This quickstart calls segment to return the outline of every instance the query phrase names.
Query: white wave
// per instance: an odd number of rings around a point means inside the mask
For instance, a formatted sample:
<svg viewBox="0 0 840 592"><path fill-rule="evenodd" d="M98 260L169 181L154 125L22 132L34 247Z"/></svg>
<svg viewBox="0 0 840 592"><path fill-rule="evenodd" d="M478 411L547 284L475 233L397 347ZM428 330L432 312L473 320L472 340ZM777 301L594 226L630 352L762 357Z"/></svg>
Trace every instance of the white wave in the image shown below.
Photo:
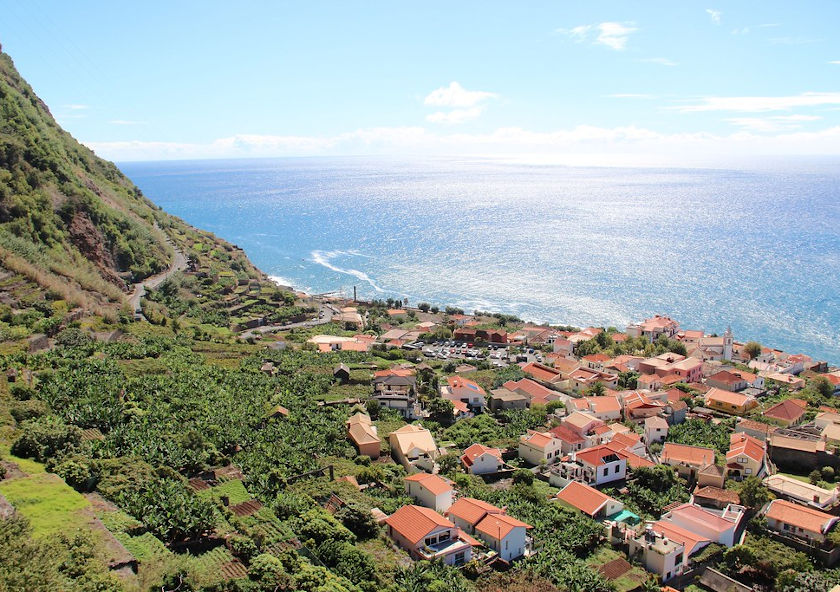
<svg viewBox="0 0 840 592"><path fill-rule="evenodd" d="M268 275L268 278L279 286L284 287L292 288L294 290L303 292L308 294L312 291L310 287L306 287L296 286L294 282L291 280L282 276L274 275Z"/></svg>
<svg viewBox="0 0 840 592"><path fill-rule="evenodd" d="M323 251L317 250L311 252L312 261L329 269L338 273L349 275L355 277L360 280L366 282L378 292L384 292L384 290L380 287L365 273L359 270L353 269L344 269L333 264L330 260L342 256L364 256L358 253L335 250L336 251Z"/></svg>

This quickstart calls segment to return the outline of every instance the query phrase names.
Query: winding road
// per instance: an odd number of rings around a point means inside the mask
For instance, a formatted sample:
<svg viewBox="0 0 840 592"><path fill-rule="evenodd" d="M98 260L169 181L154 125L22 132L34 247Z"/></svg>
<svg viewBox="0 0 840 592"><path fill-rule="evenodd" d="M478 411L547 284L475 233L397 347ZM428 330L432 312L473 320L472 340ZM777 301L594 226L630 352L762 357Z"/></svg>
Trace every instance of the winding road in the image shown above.
<svg viewBox="0 0 840 592"><path fill-rule="evenodd" d="M147 278L141 282L134 284L134 290L128 300L134 314L140 309L141 298L145 295L147 288L155 288L177 272L187 269L187 258L179 248L173 244L172 240L168 239L167 240L174 250L174 256L170 267L165 271Z"/></svg>

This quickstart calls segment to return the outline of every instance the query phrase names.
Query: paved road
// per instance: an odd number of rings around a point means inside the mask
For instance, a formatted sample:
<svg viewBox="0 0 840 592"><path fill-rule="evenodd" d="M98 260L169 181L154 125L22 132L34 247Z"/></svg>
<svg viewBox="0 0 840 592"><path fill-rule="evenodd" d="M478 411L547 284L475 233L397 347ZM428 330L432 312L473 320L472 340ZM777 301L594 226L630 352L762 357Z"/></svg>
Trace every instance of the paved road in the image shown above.
<svg viewBox="0 0 840 592"><path fill-rule="evenodd" d="M147 288L155 288L177 272L187 269L187 259L183 252L167 239L170 244L173 248L175 254L171 265L166 271L147 278L141 282L134 285L134 290L128 301L133 311L137 311L140 307L141 298L145 295Z"/></svg>
<svg viewBox="0 0 840 592"><path fill-rule="evenodd" d="M267 325L244 331L240 335L241 338L246 339L255 335L299 328L308 328L328 323L332 321L333 314L338 314L338 310L330 304L325 302L319 302L319 318L296 323Z"/></svg>

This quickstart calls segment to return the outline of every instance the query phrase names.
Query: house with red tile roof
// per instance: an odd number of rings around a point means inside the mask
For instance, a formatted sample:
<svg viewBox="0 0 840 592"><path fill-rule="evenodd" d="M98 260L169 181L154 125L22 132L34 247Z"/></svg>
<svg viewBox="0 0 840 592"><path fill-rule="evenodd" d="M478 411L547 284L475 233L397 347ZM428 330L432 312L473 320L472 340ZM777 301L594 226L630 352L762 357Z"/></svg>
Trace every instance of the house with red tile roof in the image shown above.
<svg viewBox="0 0 840 592"><path fill-rule="evenodd" d="M646 443L650 444L654 442L663 442L667 436L669 428L667 421L664 418L657 416L647 417L644 421L644 439Z"/></svg>
<svg viewBox="0 0 840 592"><path fill-rule="evenodd" d="M475 536L481 540L491 549L497 552L502 559L509 562L525 556L531 543L526 532L534 527L503 513L490 513L475 525Z"/></svg>
<svg viewBox="0 0 840 592"><path fill-rule="evenodd" d="M737 433L745 433L758 439L764 441L766 441L772 433L776 431L777 427L768 424L744 418L739 418L734 430Z"/></svg>
<svg viewBox="0 0 840 592"><path fill-rule="evenodd" d="M542 463L552 463L558 461L562 452L562 441L556 438L549 432L540 432L532 430L528 430L526 434L520 437L518 451L519 457L533 465L539 465Z"/></svg>
<svg viewBox="0 0 840 592"><path fill-rule="evenodd" d="M570 481L561 491L556 494L556 498L564 505L574 508L597 520L603 520L622 511L624 507L623 503L610 497L589 485L576 481Z"/></svg>
<svg viewBox="0 0 840 592"><path fill-rule="evenodd" d="M469 534L475 534L475 528L477 524L489 514L503 514L504 510L486 502L475 498L463 497L457 500L449 509L445 514L455 524Z"/></svg>
<svg viewBox="0 0 840 592"><path fill-rule="evenodd" d="M807 410L808 402L802 399L786 399L767 409L762 414L763 416L778 424L787 427L799 423Z"/></svg>
<svg viewBox="0 0 840 592"><path fill-rule="evenodd" d="M475 382L460 375L446 377L446 384L440 385L440 395L444 398L453 402L460 402L466 405L470 411L474 412L483 410L486 405L486 393L484 389Z"/></svg>
<svg viewBox="0 0 840 592"><path fill-rule="evenodd" d="M549 480L552 485L563 487L571 481L579 481L586 484L597 486L625 479L627 468L627 456L613 449L608 445L600 445L572 453L563 459L552 468Z"/></svg>
<svg viewBox="0 0 840 592"><path fill-rule="evenodd" d="M531 378L544 384L551 385L555 385L563 382L564 378L561 372L556 369L537 362L532 362L522 366L523 372Z"/></svg>
<svg viewBox="0 0 840 592"><path fill-rule="evenodd" d="M775 499L768 504L764 511L768 529L783 535L800 539L813 543L822 543L831 529L840 518L813 508L807 507L780 499Z"/></svg>
<svg viewBox="0 0 840 592"><path fill-rule="evenodd" d="M671 352L667 352L658 356L639 361L638 370L643 375L654 374L662 378L663 383L672 383L681 382L688 383L699 382L702 378L702 361L695 358L690 358Z"/></svg>
<svg viewBox="0 0 840 592"><path fill-rule="evenodd" d="M653 343L661 334L673 339L680 330L679 324L674 320L666 316L656 315L640 323L628 325L626 329L626 335L633 337L644 337Z"/></svg>
<svg viewBox="0 0 840 592"><path fill-rule="evenodd" d="M682 561L682 565L686 568L689 564L689 557L697 553L712 542L710 538L693 532L667 521L660 520L653 523L651 526L652 531L662 536L683 546L684 550Z"/></svg>
<svg viewBox="0 0 840 592"><path fill-rule="evenodd" d="M561 449L563 454L568 454L580 450L585 447L587 443L587 439L567 425L562 424L549 430L553 437L561 441Z"/></svg>
<svg viewBox="0 0 840 592"><path fill-rule="evenodd" d="M705 407L723 412L732 415L743 415L758 406L758 401L752 396L732 392L713 387L704 395L704 403Z"/></svg>
<svg viewBox="0 0 840 592"><path fill-rule="evenodd" d="M533 527L508 515L505 510L478 499L466 497L458 499L445 514L457 526L468 534L474 535L499 554L502 559L509 561L522 557L526 552L530 543L526 532Z"/></svg>
<svg viewBox="0 0 840 592"><path fill-rule="evenodd" d="M406 494L413 498L417 503L427 508L440 512L446 511L454 502L455 490L452 482L437 475L421 472L409 476L404 479L404 483Z"/></svg>
<svg viewBox="0 0 840 592"><path fill-rule="evenodd" d="M628 556L641 559L648 571L659 575L663 583L681 574L684 569L683 559L685 547L682 543L672 540L651 528L638 536L628 538ZM678 591L669 587L662 587L662 592Z"/></svg>
<svg viewBox="0 0 840 592"><path fill-rule="evenodd" d="M596 384L600 383L609 388L616 388L618 381L618 375L601 372L587 368L582 367L574 370L568 374L569 386L574 390L580 392L586 391Z"/></svg>
<svg viewBox="0 0 840 592"><path fill-rule="evenodd" d="M408 505L400 508L385 520L389 537L398 545L407 551L414 560L440 561L448 565L462 565L472 559L472 545L461 537L457 526L433 510L420 506Z"/></svg>
<svg viewBox="0 0 840 592"><path fill-rule="evenodd" d="M659 456L660 463L675 467L680 475L685 478L695 478L699 470L709 465L715 465L715 453L713 449L670 442L666 442Z"/></svg>
<svg viewBox="0 0 840 592"><path fill-rule="evenodd" d="M621 404L617 397L608 395L602 396L589 396L585 398L589 406L590 413L599 419L605 422L610 421L620 420L622 416L622 409Z"/></svg>
<svg viewBox="0 0 840 592"><path fill-rule="evenodd" d="M658 415L665 410L666 402L662 402L663 397L639 391L634 391L623 396L623 409L626 420L640 420Z"/></svg>
<svg viewBox="0 0 840 592"><path fill-rule="evenodd" d="M497 448L490 448L477 443L466 448L461 457L461 463L465 471L472 474L485 474L498 472L504 464L501 455L501 451Z"/></svg>
<svg viewBox="0 0 840 592"><path fill-rule="evenodd" d="M584 363L587 368L599 371L604 371L604 364L612 359L607 354L601 353L597 353L595 354L590 354L582 357L580 362Z"/></svg>
<svg viewBox="0 0 840 592"><path fill-rule="evenodd" d="M735 536L739 525L744 516L744 508L740 506L731 504L724 509L722 513L713 512L691 503L687 503L674 508L666 513L660 518L660 522L664 522L684 529L708 540L729 547L736 544Z"/></svg>
<svg viewBox="0 0 840 592"><path fill-rule="evenodd" d="M734 392L742 390L749 386L748 382L742 377L726 370L722 370L706 378L706 383L710 386Z"/></svg>
<svg viewBox="0 0 840 592"><path fill-rule="evenodd" d="M534 405L543 405L555 400L567 400L569 396L557 391L546 387L534 381L527 378L523 378L517 381L511 381L505 382L502 386L512 392L525 395L529 400L529 406Z"/></svg>
<svg viewBox="0 0 840 592"><path fill-rule="evenodd" d="M730 447L726 457L726 478L740 480L750 476L763 477L766 471L766 447L764 442L744 433L731 433L730 438Z"/></svg>

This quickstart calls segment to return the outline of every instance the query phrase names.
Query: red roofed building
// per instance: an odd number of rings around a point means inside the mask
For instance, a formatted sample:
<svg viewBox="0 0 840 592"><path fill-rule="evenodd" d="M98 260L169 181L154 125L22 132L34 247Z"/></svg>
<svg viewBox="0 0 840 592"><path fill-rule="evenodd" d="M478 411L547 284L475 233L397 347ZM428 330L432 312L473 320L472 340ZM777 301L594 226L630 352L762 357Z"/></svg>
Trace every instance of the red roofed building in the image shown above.
<svg viewBox="0 0 840 592"><path fill-rule="evenodd" d="M497 552L502 559L508 562L523 557L526 553L530 545L527 533L533 526L502 513L493 513L485 516L475 527L475 535L484 542L490 548Z"/></svg>
<svg viewBox="0 0 840 592"><path fill-rule="evenodd" d="M458 527L450 521L431 509L413 505L408 505L400 508L385 520L389 537L402 548L409 552L412 558L420 560L438 560L448 565L462 565L472 559L472 545L461 539Z"/></svg>
<svg viewBox="0 0 840 592"><path fill-rule="evenodd" d="M758 402L754 397L713 387L705 394L705 404L706 408L715 409L733 415L742 415L758 406Z"/></svg>
<svg viewBox="0 0 840 592"><path fill-rule="evenodd" d="M563 381L563 377L560 371L536 362L532 362L524 365L522 369L525 374L538 381L547 384L556 384Z"/></svg>
<svg viewBox="0 0 840 592"><path fill-rule="evenodd" d="M564 504L577 509L595 519L601 520L620 512L624 509L623 503L610 497L594 488L577 481L570 481L561 491L556 494L556 498Z"/></svg>
<svg viewBox="0 0 840 592"><path fill-rule="evenodd" d="M461 457L461 463L467 473L478 474L497 473L503 465L500 449L486 447L480 444L476 443L465 449Z"/></svg>
<svg viewBox="0 0 840 592"><path fill-rule="evenodd" d="M529 430L526 434L520 437L518 451L519 457L534 465L539 465L544 462L549 463L556 462L559 458L562 452L562 442L558 439L548 432L540 432Z"/></svg>
<svg viewBox="0 0 840 592"><path fill-rule="evenodd" d="M449 509L445 515L456 524L460 528L469 534L475 534L475 527L487 514L503 514L504 510L486 502L474 498L464 497L458 499Z"/></svg>
<svg viewBox="0 0 840 592"><path fill-rule="evenodd" d="M748 382L741 376L725 370L722 370L706 378L706 383L710 386L734 392L742 390L749 386Z"/></svg>
<svg viewBox="0 0 840 592"><path fill-rule="evenodd" d="M680 475L685 478L694 478L702 468L715 464L715 454L713 449L670 442L666 442L659 456L661 463L675 467Z"/></svg>
<svg viewBox="0 0 840 592"><path fill-rule="evenodd" d="M788 399L778 403L764 411L763 415L774 422L782 425L786 427L800 422L807 409L807 402L801 399Z"/></svg>
<svg viewBox="0 0 840 592"><path fill-rule="evenodd" d="M820 543L824 541L828 532L839 518L821 511L784 500L777 499L770 502L765 511L765 516L768 528L781 534L794 537L808 541Z"/></svg>
<svg viewBox="0 0 840 592"><path fill-rule="evenodd" d="M409 476L404 479L405 491L410 496L419 504L439 512L444 512L453 504L455 492L452 482L437 475L421 472Z"/></svg>
<svg viewBox="0 0 840 592"><path fill-rule="evenodd" d="M730 437L730 448L726 456L727 463L726 468L726 477L738 480L751 476L763 477L766 471L766 450L764 442L745 433L733 433Z"/></svg>
<svg viewBox="0 0 840 592"><path fill-rule="evenodd" d="M561 399L567 398L567 395L546 387L534 381L527 378L523 378L517 381L509 381L503 384L503 387L513 392L523 394L529 398L529 405L534 405L539 404L544 405L551 401Z"/></svg>
<svg viewBox="0 0 840 592"><path fill-rule="evenodd" d="M565 458L552 469L549 479L551 484L562 488L571 481L579 481L586 484L597 486L626 478L627 460L626 455L613 449L608 445L600 445L573 453L566 460Z"/></svg>
<svg viewBox="0 0 840 592"><path fill-rule="evenodd" d="M486 405L486 393L482 387L473 381L458 375L447 377L447 384L440 386L440 393L442 397L453 402L460 402L468 406L471 411L482 410Z"/></svg>

